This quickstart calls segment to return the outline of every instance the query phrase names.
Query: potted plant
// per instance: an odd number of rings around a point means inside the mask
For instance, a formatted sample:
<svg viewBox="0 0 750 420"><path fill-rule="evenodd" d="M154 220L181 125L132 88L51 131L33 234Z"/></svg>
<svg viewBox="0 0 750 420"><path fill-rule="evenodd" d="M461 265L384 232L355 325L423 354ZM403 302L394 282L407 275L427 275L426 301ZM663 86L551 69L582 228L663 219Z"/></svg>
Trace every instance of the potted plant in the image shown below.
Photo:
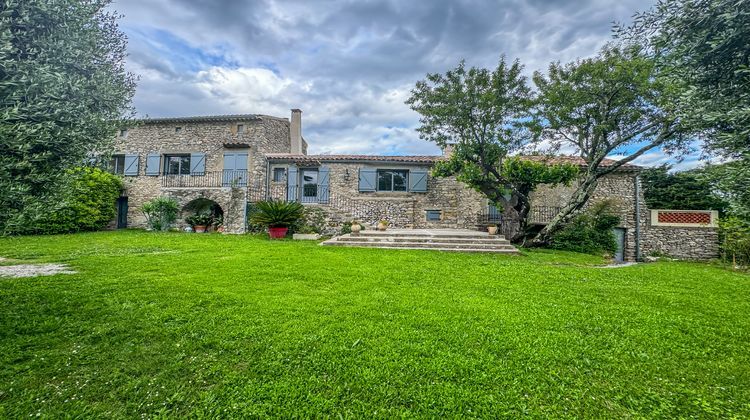
<svg viewBox="0 0 750 420"><path fill-rule="evenodd" d="M377 225L377 229L380 231L385 231L389 225L389 224L388 220L384 219L380 219Z"/></svg>
<svg viewBox="0 0 750 420"><path fill-rule="evenodd" d="M271 200L273 201L263 201L256 203L256 212L251 215L251 222L268 228L269 235L271 239L279 239L285 237L288 231L289 226L293 225L299 221L304 215L304 207L300 204L296 202L286 202Z"/></svg>
<svg viewBox="0 0 750 420"><path fill-rule="evenodd" d="M355 236L358 235L360 234L358 233L362 230L362 226L356 221L353 221L350 226L351 234Z"/></svg>
<svg viewBox="0 0 750 420"><path fill-rule="evenodd" d="M214 227L216 231L217 232L222 233L224 232L223 219L223 215L219 215L214 218Z"/></svg>
<svg viewBox="0 0 750 420"><path fill-rule="evenodd" d="M487 228L488 232L490 235L494 235L497 234L498 228L499 227L495 224L489 224Z"/></svg>
<svg viewBox="0 0 750 420"><path fill-rule="evenodd" d="M213 220L211 214L207 213L197 213L190 216L185 219L188 224L192 226L193 230L197 233L202 233L206 232L207 226L211 224Z"/></svg>

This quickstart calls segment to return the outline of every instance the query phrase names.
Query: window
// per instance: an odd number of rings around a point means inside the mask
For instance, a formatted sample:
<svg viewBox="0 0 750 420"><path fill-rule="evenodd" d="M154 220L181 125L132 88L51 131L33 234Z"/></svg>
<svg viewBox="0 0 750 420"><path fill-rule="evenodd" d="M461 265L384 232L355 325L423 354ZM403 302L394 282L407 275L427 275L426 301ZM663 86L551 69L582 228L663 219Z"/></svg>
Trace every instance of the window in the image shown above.
<svg viewBox="0 0 750 420"><path fill-rule="evenodd" d="M377 191L407 191L408 170L377 170Z"/></svg>
<svg viewBox="0 0 750 420"><path fill-rule="evenodd" d="M113 174L122 175L124 174L124 169L125 155L113 155L109 163L109 169Z"/></svg>
<svg viewBox="0 0 750 420"><path fill-rule="evenodd" d="M178 127L180 126L176 127L175 128L175 133L180 133L182 131L182 127Z"/></svg>
<svg viewBox="0 0 750 420"><path fill-rule="evenodd" d="M164 174L167 175L190 175L190 155L165 155Z"/></svg>
<svg viewBox="0 0 750 420"><path fill-rule="evenodd" d="M237 127L237 133L239 134L243 134L245 130L245 128L244 124L238 124Z"/></svg>
<svg viewBox="0 0 750 420"><path fill-rule="evenodd" d="M127 137L128 131L128 129L126 128L122 129L120 129L120 137Z"/></svg>
<svg viewBox="0 0 750 420"><path fill-rule="evenodd" d="M276 182L283 182L285 178L286 173L286 169L284 168L274 168L273 171L273 181Z"/></svg>
<svg viewBox="0 0 750 420"><path fill-rule="evenodd" d="M429 221L440 221L441 219L441 210L426 210L426 220Z"/></svg>

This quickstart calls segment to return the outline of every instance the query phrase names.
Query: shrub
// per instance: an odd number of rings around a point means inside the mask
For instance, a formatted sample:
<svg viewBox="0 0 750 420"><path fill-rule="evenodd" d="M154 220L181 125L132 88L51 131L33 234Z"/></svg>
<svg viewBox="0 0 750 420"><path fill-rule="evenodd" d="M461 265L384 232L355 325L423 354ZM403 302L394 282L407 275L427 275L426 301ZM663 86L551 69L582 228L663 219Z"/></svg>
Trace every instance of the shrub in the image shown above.
<svg viewBox="0 0 750 420"><path fill-rule="evenodd" d="M750 265L750 222L736 217L731 216L725 218L720 221L721 245L722 259L726 262L731 262L736 266L746 266Z"/></svg>
<svg viewBox="0 0 750 420"><path fill-rule="evenodd" d="M147 202L142 205L141 210L146 217L147 223L152 230L161 231L168 230L176 220L179 209L178 203L175 199L167 197L158 197Z"/></svg>
<svg viewBox="0 0 750 420"><path fill-rule="evenodd" d="M253 223L267 227L286 227L293 226L303 218L304 214L304 206L296 202L286 202L273 200L271 201L263 201L256 203L257 211L250 217Z"/></svg>
<svg viewBox="0 0 750 420"><path fill-rule="evenodd" d="M259 210L256 203L250 202L247 205L247 209L246 213L247 217L247 227L248 233L262 233L266 231L266 226L253 222L253 217Z"/></svg>
<svg viewBox="0 0 750 420"><path fill-rule="evenodd" d="M116 217L115 203L122 190L122 181L114 175L97 168L84 167L70 170L55 189L56 192L42 199L38 199L25 205L23 213L16 215L6 222L4 234L51 234L98 230L103 228Z"/></svg>
<svg viewBox="0 0 750 420"><path fill-rule="evenodd" d="M303 211L303 216L292 228L293 231L297 233L314 233L321 234L326 226L326 214L323 209L315 207L305 207Z"/></svg>
<svg viewBox="0 0 750 420"><path fill-rule="evenodd" d="M620 218L612 213L610 201L603 201L595 204L588 210L576 216L552 237L551 248L591 254L605 254L613 255L617 249L617 242L613 230L620 222Z"/></svg>

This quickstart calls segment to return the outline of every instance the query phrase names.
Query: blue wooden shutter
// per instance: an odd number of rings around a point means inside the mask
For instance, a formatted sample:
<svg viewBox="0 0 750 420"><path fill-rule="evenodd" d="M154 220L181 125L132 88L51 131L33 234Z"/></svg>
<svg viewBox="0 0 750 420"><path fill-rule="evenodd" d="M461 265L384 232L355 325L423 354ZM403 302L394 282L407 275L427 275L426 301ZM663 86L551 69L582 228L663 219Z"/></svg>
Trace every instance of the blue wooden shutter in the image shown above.
<svg viewBox="0 0 750 420"><path fill-rule="evenodd" d="M292 165L288 169L287 201L296 201L299 194L297 193L298 188L297 184L298 180L298 170L296 166Z"/></svg>
<svg viewBox="0 0 750 420"><path fill-rule="evenodd" d="M376 191L376 183L377 173L375 169L359 169L359 192L365 192Z"/></svg>
<svg viewBox="0 0 750 420"><path fill-rule="evenodd" d="M329 199L329 176L330 172L329 167L325 166L321 166L318 171L318 199L320 203L328 203Z"/></svg>
<svg viewBox="0 0 750 420"><path fill-rule="evenodd" d="M124 158L124 170L123 174L127 176L137 176L139 171L139 155L135 154L126 154Z"/></svg>
<svg viewBox="0 0 750 420"><path fill-rule="evenodd" d="M428 175L427 171L423 170L411 170L409 173L409 191L416 192L427 192L427 181Z"/></svg>
<svg viewBox="0 0 750 420"><path fill-rule="evenodd" d="M191 153L190 158L190 174L193 176L201 176L205 175L205 168L206 160L205 162L206 157L205 153Z"/></svg>
<svg viewBox="0 0 750 420"><path fill-rule="evenodd" d="M235 153L235 178L239 186L248 186L248 152Z"/></svg>
<svg viewBox="0 0 750 420"><path fill-rule="evenodd" d="M158 176L160 171L160 155L156 153L150 153L147 155L146 168L146 175L153 176Z"/></svg>

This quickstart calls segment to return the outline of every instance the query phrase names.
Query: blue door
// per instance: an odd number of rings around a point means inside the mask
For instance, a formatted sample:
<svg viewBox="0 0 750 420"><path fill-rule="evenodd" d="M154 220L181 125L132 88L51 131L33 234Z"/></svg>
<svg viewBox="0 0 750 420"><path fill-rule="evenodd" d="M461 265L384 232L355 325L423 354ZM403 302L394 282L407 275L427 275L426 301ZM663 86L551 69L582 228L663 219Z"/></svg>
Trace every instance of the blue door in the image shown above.
<svg viewBox="0 0 750 420"><path fill-rule="evenodd" d="M615 253L615 260L618 262L624 262L625 236L625 228L614 228L613 231L616 241L617 245L617 249Z"/></svg>
<svg viewBox="0 0 750 420"><path fill-rule="evenodd" d="M301 194L300 201L303 203L314 203L318 202L318 168L314 169L304 169L300 170L300 178Z"/></svg>
<svg viewBox="0 0 750 420"><path fill-rule="evenodd" d="M224 162L222 178L222 187L243 187L247 186L248 178L247 164L248 152L226 152L224 155Z"/></svg>

